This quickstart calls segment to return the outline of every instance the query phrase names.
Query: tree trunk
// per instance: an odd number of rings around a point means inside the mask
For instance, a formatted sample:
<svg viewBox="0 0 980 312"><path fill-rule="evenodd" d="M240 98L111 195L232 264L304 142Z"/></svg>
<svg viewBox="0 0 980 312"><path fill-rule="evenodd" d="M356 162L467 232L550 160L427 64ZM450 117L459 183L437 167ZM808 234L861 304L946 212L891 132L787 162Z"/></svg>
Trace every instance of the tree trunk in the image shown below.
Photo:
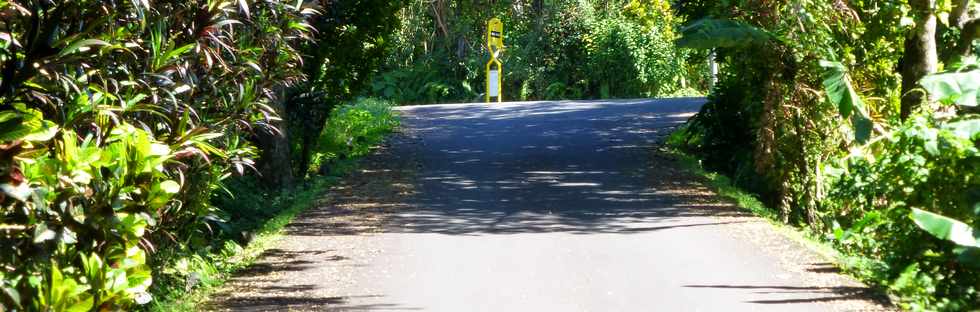
<svg viewBox="0 0 980 312"><path fill-rule="evenodd" d="M937 20L936 15L931 11L935 0L910 0L909 3L916 18L916 26L906 35L904 56L900 66L902 82L901 119L906 119L917 108L921 105L925 98L923 92L913 91L921 78L937 70L938 58L936 47L936 32Z"/></svg>
<svg viewBox="0 0 980 312"><path fill-rule="evenodd" d="M953 55L953 57L960 57L960 58L971 55L973 51L973 43L974 41L980 33L980 19L971 19L964 22L961 29L961 36L959 41L956 45Z"/></svg>
<svg viewBox="0 0 980 312"><path fill-rule="evenodd" d="M954 0L953 5L951 12L949 16L949 21L950 27L958 28L962 29L968 19L969 15L969 8L973 0Z"/></svg>
<svg viewBox="0 0 980 312"><path fill-rule="evenodd" d="M258 169L263 183L268 187L274 189L281 189L293 187L294 179L291 163L291 156L287 130L286 118L280 118L282 119L269 123L277 129L262 129L256 132L257 142L260 152L260 158L258 164ZM278 100L273 102L270 106L281 116L285 116L286 113L282 101L282 97Z"/></svg>

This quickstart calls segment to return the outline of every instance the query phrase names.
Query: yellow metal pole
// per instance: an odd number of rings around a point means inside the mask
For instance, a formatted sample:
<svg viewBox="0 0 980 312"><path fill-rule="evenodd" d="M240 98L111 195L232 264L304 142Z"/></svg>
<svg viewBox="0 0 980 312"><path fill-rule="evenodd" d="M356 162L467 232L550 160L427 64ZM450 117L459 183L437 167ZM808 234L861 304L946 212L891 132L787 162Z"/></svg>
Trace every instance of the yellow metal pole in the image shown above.
<svg viewBox="0 0 980 312"><path fill-rule="evenodd" d="M493 60L492 58L486 65L486 69L485 90L485 97L486 103L490 103L490 74L489 76L490 70L490 65L492 64Z"/></svg>
<svg viewBox="0 0 980 312"><path fill-rule="evenodd" d="M498 78L497 85L498 90L497 99L498 103L502 103L503 96L503 92L502 75L503 77L502 63L497 60L496 62L498 71L497 80Z"/></svg>
<svg viewBox="0 0 980 312"><path fill-rule="evenodd" d="M486 65L485 69L486 73L486 88L485 99L487 103L490 103L491 93L491 87L494 86L493 90L496 91L497 103L502 102L503 87L502 80L502 64L497 57L503 49L503 26L501 21L496 18L492 18L487 23L487 46L490 53L490 59ZM496 65L497 73L496 78L491 76L491 65ZM496 81L490 81L493 77Z"/></svg>

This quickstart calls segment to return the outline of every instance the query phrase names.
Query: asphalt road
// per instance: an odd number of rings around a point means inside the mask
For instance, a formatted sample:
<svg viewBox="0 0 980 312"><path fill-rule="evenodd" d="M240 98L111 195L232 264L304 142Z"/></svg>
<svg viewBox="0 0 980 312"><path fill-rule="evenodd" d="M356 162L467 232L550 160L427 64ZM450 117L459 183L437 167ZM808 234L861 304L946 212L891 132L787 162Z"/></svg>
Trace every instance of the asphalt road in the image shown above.
<svg viewBox="0 0 980 312"><path fill-rule="evenodd" d="M317 221L316 216L301 217L278 252L285 265L273 268L278 273L273 289L252 285L253 296L230 302L231 310L287 310L378 311L407 310L440 311L822 311L879 309L865 299L871 293L860 284L838 274L828 261L789 239L767 222L736 211L668 160L656 158L653 145L699 110L701 99L642 100L439 105L400 108L407 139L394 140L387 152L412 162L378 162L365 170L370 173L407 169L384 166L411 166L411 179L385 185L405 185L411 189L398 205L384 204L371 193L348 197L346 205L390 206L373 231L330 231L371 217L362 213L347 221ZM285 294L269 295L273 290L285 290Z"/></svg>

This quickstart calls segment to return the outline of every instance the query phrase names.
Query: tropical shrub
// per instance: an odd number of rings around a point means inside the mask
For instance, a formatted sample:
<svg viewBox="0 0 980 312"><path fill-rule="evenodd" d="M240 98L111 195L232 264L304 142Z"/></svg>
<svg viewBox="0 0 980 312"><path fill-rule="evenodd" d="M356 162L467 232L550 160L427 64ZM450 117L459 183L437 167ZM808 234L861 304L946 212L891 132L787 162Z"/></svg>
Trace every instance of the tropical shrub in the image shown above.
<svg viewBox="0 0 980 312"><path fill-rule="evenodd" d="M592 84L598 87L598 93L601 98L618 97L639 97L654 96L674 91L680 86L675 80L679 77L683 58L674 51L673 38L669 36L670 31L664 32L662 28L670 29L672 25L647 28L620 18L600 19L590 25L591 32L584 40L587 45L588 62L587 69L592 75Z"/></svg>
<svg viewBox="0 0 980 312"><path fill-rule="evenodd" d="M953 22L934 28L936 15L956 13L951 8L967 8L972 1L957 1L950 6L920 7L927 2L861 1L842 2L810 1L730 2L686 1L677 6L679 16L691 21L676 44L683 47L715 50L723 73L702 109L685 128L684 138L673 141L704 159L705 166L731 176L733 182L758 194L782 221L800 225L825 236L849 258L849 270L899 296L898 304L912 310L969 310L978 306L978 271L961 259L967 251L921 220L928 213L947 216L969 227L976 227L980 164L977 158L976 118L967 107L976 105L976 64L971 58L951 50L956 44L932 46L921 42L958 38L961 25ZM951 71L935 75L925 75L944 66ZM937 65L937 55L950 55Z"/></svg>
<svg viewBox="0 0 980 312"><path fill-rule="evenodd" d="M332 112L330 117L319 138L315 151L312 168L321 171L329 170L329 166L336 161L351 159L366 155L370 152L371 148L381 142L385 135L393 130L399 123L397 116L391 109L393 105L389 102L382 100L370 98L361 98L350 104L342 106Z"/></svg>
<svg viewBox="0 0 980 312"><path fill-rule="evenodd" d="M830 189L821 215L834 222L834 242L845 252L864 255L874 261L864 269L890 283L890 288L904 297L902 304L911 309L964 310L976 304L979 283L977 267L970 262L950 262L961 257L955 245L931 237L908 216L914 211L921 215L926 214L922 208L976 224L979 215L974 204L980 202L980 153L977 147L980 137L980 119L969 119L941 124L927 116L915 116L899 128L840 161L840 166L827 166Z"/></svg>
<svg viewBox="0 0 980 312"><path fill-rule="evenodd" d="M0 1L0 67L0 250L0 264L4 269L0 281L0 310L125 310L152 300L148 290L159 268L152 256L161 249L190 250L207 247L223 221L221 212L210 203L211 194L228 175L244 173L252 164L255 151L248 140L257 129L266 129L277 114L269 105L277 101L280 91L300 78L298 46L311 30L303 21L310 12L285 1L194 1L134 1Z"/></svg>
<svg viewBox="0 0 980 312"><path fill-rule="evenodd" d="M292 169L302 177L311 166L311 161L318 138L332 110L344 103L352 100L357 96L370 91L372 82L378 69L389 53L394 33L399 21L398 11L405 5L402 1L370 0L350 0L344 1L321 0L306 2L320 13L311 17L309 23L317 30L314 40L306 41L301 48L303 59L303 72L309 79L289 90L284 106L286 123L288 129L293 161Z"/></svg>
<svg viewBox="0 0 980 312"><path fill-rule="evenodd" d="M504 100L572 99L658 96L674 93L684 87L699 88L704 86L704 66L686 66L687 52L678 53L673 47L674 29L679 21L675 18L667 1L513 1L474 3L438 0L434 1L410 1L401 11L401 26L394 44L394 51L384 65L385 73L376 77L373 83L373 93L401 104L480 101L485 91L485 68L488 58L484 41L485 22L492 17L500 18L504 24L505 48L502 55Z"/></svg>

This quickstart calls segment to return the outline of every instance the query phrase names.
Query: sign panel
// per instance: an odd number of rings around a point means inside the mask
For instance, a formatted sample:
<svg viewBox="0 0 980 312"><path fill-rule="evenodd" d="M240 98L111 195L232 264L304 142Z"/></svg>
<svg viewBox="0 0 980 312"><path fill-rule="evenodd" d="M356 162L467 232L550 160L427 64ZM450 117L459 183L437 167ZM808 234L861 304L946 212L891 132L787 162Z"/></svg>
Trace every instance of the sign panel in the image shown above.
<svg viewBox="0 0 980 312"><path fill-rule="evenodd" d="M494 18L488 21L487 36L487 43L491 50L500 50L503 46L503 24L498 18Z"/></svg>
<svg viewBox="0 0 980 312"><path fill-rule="evenodd" d="M490 53L490 59L486 66L487 79L486 88L486 100L489 104L491 97L496 97L498 102L502 102L501 78L502 64L498 57L504 48L503 41L503 23L497 18L492 18L487 23L486 37L487 43L487 47Z"/></svg>
<svg viewBox="0 0 980 312"><path fill-rule="evenodd" d="M499 71L495 70L490 70L488 73L488 92L490 97L498 97L500 93L499 86Z"/></svg>

